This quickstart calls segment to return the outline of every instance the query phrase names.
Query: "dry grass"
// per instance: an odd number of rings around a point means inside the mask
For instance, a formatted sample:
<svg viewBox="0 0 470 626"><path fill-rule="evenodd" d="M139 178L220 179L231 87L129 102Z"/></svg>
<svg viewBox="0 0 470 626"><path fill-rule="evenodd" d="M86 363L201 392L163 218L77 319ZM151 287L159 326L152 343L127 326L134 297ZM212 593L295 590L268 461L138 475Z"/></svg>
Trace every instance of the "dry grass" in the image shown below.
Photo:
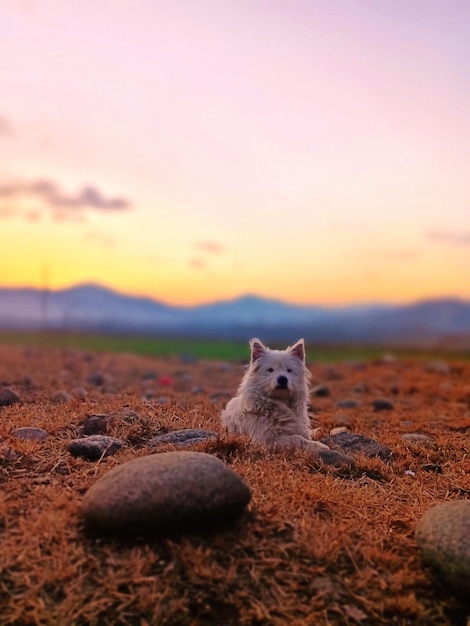
<svg viewBox="0 0 470 626"><path fill-rule="evenodd" d="M470 364L453 363L449 376L426 370L421 362L404 362L311 367L315 381L328 384L332 396L312 399L315 416L313 424L327 430L346 421L353 431L374 437L395 451L391 464L362 457L352 471L324 468L301 452L276 456L227 436L198 445L196 449L215 454L242 475L254 494L249 509L234 526L214 534L155 539L147 543L92 539L83 534L79 513L81 497L96 479L117 464L151 452L143 443L160 429L199 428L219 429L218 418L222 404L208 399L216 391L234 392L243 370L237 365L227 369L211 362L184 364L172 359L157 360L129 355L89 355L81 352L0 347L0 384L7 384L18 392L23 402L0 409L0 533L2 550L0 562L0 625L172 625L268 625L387 624L456 625L465 623L465 603L440 585L422 565L414 539L415 524L424 511L437 502L469 496ZM94 463L72 458L64 448L88 414L120 411L127 416L110 424L110 434L131 442L117 454ZM9 434L17 426L39 426L51 434L43 443L19 441ZM436 437L430 444L405 444L401 433L422 430ZM71 391L80 386L87 396L56 405L51 399L58 390ZM394 411L374 412L371 399L387 396L394 401ZM174 378L172 387L161 387L145 374L149 369ZM361 403L356 409L337 409L337 401L352 398ZM88 375L99 372L106 377L101 388L87 382ZM193 393L195 386L204 388L199 394Z"/></svg>

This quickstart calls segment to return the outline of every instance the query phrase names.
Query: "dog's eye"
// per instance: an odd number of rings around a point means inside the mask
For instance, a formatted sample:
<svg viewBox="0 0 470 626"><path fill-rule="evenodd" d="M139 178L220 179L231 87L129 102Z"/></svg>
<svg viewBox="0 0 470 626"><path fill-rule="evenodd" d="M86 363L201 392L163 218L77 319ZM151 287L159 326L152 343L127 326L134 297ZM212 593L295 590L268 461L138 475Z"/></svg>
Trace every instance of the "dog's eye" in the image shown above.
<svg viewBox="0 0 470 626"><path fill-rule="evenodd" d="M275 370L271 367L270 367L268 368L267 369L268 372L272 372Z"/></svg>
<svg viewBox="0 0 470 626"><path fill-rule="evenodd" d="M289 368L286 370L288 373L292 373L292 369Z"/></svg>

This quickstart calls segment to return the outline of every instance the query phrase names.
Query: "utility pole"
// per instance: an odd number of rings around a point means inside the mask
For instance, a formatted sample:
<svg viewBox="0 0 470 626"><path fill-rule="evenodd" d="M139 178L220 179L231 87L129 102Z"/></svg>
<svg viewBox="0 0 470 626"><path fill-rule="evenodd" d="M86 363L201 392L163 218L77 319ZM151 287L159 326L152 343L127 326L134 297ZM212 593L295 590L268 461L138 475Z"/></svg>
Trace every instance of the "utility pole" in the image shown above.
<svg viewBox="0 0 470 626"><path fill-rule="evenodd" d="M49 268L47 264L44 264L42 271L42 278L41 301L41 320L42 330L47 331L48 306L49 298Z"/></svg>

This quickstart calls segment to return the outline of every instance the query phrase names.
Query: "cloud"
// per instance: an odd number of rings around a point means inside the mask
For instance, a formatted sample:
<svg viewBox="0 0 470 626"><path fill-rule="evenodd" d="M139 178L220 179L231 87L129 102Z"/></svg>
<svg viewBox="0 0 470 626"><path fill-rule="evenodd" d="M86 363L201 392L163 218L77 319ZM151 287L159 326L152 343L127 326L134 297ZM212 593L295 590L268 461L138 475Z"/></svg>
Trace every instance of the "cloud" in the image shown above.
<svg viewBox="0 0 470 626"><path fill-rule="evenodd" d="M0 185L0 198L11 200L18 197L25 197L39 200L52 209L62 211L91 209L105 212L109 211L128 210L132 205L128 199L121 197L107 197L96 187L92 185L85 185L75 193L65 193L58 184L50 180L44 179L31 182L17 181Z"/></svg>
<svg viewBox="0 0 470 626"><path fill-rule="evenodd" d="M13 127L11 123L6 117L2 116L0 116L0 137L5 137L9 138L14 136L15 134Z"/></svg>
<svg viewBox="0 0 470 626"><path fill-rule="evenodd" d="M189 260L189 264L192 269L196 270L200 270L206 268L206 264L204 260L198 257L193 257L193 258Z"/></svg>
<svg viewBox="0 0 470 626"><path fill-rule="evenodd" d="M198 249L204 252L212 254L220 254L224 252L224 247L218 243L213 241L202 241L204 242L199 242L195 244Z"/></svg>
<svg viewBox="0 0 470 626"><path fill-rule="evenodd" d="M457 232L441 230L432 230L427 232L427 239L434 242L441 243L452 246L470 246L470 231Z"/></svg>
<svg viewBox="0 0 470 626"><path fill-rule="evenodd" d="M42 215L41 210L35 209L22 210L8 206L4 207L0 206L0 220L19 218L32 223L37 222L41 219Z"/></svg>

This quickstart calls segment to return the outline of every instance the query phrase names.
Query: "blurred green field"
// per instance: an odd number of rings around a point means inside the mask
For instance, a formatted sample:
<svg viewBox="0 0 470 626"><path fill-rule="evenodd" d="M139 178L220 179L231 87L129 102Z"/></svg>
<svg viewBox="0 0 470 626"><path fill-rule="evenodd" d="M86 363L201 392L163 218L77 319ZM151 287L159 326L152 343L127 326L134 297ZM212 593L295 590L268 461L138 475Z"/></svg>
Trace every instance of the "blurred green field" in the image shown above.
<svg viewBox="0 0 470 626"><path fill-rule="evenodd" d="M137 336L109 335L89 333L40 332L0 331L0 345L37 346L59 348L70 348L93 351L106 352L134 353L140 355L166 357L173 356L202 359L212 359L232 361L247 361L249 354L248 342L175 338L164 338ZM404 358L437 359L470 359L470 351L429 350L381 347L377 346L327 346L307 345L308 362L333 362L345 360L370 360L389 354ZM270 347L281 348L286 346L269 343Z"/></svg>

